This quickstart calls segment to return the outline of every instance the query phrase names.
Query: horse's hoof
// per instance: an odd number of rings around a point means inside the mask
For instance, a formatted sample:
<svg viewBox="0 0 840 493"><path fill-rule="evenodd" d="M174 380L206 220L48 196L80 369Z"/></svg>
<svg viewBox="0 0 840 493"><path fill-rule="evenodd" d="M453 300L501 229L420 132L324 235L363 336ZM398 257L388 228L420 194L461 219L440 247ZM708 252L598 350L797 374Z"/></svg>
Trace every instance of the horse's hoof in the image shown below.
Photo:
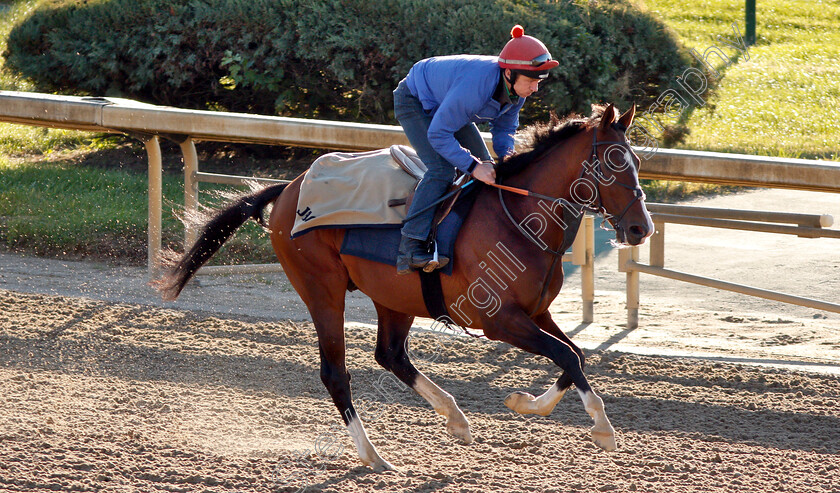
<svg viewBox="0 0 840 493"><path fill-rule="evenodd" d="M367 459L360 457L364 465L369 467L375 472L380 473L386 471L393 471L398 472L400 471L387 461L383 459L377 454L373 459Z"/></svg>
<svg viewBox="0 0 840 493"><path fill-rule="evenodd" d="M533 403L536 399L532 394L520 391L515 391L507 396L504 401L504 405L515 412L522 414L530 414L528 403Z"/></svg>
<svg viewBox="0 0 840 493"><path fill-rule="evenodd" d="M539 409L537 406L537 398L528 392L517 391L510 394L506 397L504 402L505 406L518 413L523 415L532 414L537 414L543 416L548 416L551 412L552 409Z"/></svg>
<svg viewBox="0 0 840 493"><path fill-rule="evenodd" d="M446 424L447 431L452 435L459 439L466 444L471 444L473 440L468 422L464 417L464 421L448 420Z"/></svg>
<svg viewBox="0 0 840 493"><path fill-rule="evenodd" d="M381 462L371 466L375 472L379 473L389 471L399 472L398 469L388 462L382 459Z"/></svg>
<svg viewBox="0 0 840 493"><path fill-rule="evenodd" d="M617 447L614 430L610 425L608 429L595 429L599 427L595 427L591 428L591 435L594 443L604 450L609 452L617 450Z"/></svg>

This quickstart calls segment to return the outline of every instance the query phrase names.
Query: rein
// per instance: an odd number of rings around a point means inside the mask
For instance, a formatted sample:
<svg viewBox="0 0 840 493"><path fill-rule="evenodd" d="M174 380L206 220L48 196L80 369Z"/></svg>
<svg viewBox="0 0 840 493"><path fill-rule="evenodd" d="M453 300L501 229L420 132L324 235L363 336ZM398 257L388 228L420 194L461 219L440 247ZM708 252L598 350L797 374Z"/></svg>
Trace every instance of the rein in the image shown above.
<svg viewBox="0 0 840 493"><path fill-rule="evenodd" d="M561 198L557 199L547 196L531 192L527 190L504 186L495 184L490 185L499 189L499 199L502 206L503 210L508 218L527 239L536 245L541 249L550 253L556 257L562 257L564 251L554 250L543 246L516 221L509 210L504 200L502 191L505 190L525 196L549 200L553 202L557 201L568 204L579 211L588 210L593 211L594 209L582 204L573 203Z"/></svg>

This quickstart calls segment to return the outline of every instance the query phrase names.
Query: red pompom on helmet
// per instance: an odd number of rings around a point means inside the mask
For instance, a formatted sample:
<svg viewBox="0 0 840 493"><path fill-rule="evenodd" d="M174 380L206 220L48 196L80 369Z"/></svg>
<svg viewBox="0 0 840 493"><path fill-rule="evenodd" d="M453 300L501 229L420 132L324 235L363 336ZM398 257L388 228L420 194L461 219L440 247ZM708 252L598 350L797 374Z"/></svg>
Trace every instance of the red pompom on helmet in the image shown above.
<svg viewBox="0 0 840 493"><path fill-rule="evenodd" d="M507 42L498 57L498 62L500 67L509 69L532 78L547 78L549 70L558 66L559 62L553 60L547 48L542 42L535 38L524 34L524 28L517 24L511 30L512 39Z"/></svg>

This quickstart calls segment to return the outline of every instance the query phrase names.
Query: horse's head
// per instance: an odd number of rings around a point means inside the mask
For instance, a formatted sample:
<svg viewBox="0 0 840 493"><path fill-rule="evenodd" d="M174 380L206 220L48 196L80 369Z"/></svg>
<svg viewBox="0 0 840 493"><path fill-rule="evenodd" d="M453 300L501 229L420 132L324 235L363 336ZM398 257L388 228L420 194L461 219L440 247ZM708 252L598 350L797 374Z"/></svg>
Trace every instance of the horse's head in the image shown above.
<svg viewBox="0 0 840 493"><path fill-rule="evenodd" d="M635 105L616 119L617 111L611 103L604 111L599 125L591 127L592 137L592 149L589 160L585 161L582 179L588 179L595 187L598 196L594 201L590 200L591 205L600 210L616 231L616 240L620 243L639 246L654 230L651 218L644 204L645 196L640 186L638 175L640 160L629 144L625 136L626 129L630 127L635 113Z"/></svg>
<svg viewBox="0 0 840 493"><path fill-rule="evenodd" d="M635 106L619 117L614 106L593 106L593 114L586 119L573 115L562 120L554 118L549 123L530 126L521 134L521 152L502 160L496 175L503 182L521 191L526 190L530 196L545 200L552 199L555 205L564 205L576 211L587 209L602 213L616 230L616 240L622 244L639 245L653 232L652 220L644 204L645 198L638 181L639 159L630 146L623 132L632 124Z"/></svg>

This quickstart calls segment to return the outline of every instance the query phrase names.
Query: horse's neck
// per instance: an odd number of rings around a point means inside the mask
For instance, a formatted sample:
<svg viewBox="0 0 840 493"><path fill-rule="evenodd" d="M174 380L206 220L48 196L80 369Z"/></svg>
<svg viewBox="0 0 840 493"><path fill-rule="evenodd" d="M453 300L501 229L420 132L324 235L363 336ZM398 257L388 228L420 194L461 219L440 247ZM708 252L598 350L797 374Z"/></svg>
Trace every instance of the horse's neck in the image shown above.
<svg viewBox="0 0 840 493"><path fill-rule="evenodd" d="M589 133L585 131L562 141L539 157L518 174L509 178L504 184L524 189L554 198L561 198L574 202L572 195L572 185L581 175L583 161L589 158L590 148L588 144Z"/></svg>
<svg viewBox="0 0 840 493"><path fill-rule="evenodd" d="M503 184L524 189L556 199L564 199L570 202L577 202L572 195L573 184L581 175L583 163L589 156L591 149L588 141L591 137L588 132L583 132L565 140L539 157L522 171L506 180ZM527 221L536 213L541 216L547 227L540 239L552 250L564 249L564 245L572 241L580 222L580 217L576 217L574 213L564 215L564 208L561 203L543 199L520 197L515 199L513 194L505 194L505 202L517 221ZM567 238L567 231L573 236Z"/></svg>

